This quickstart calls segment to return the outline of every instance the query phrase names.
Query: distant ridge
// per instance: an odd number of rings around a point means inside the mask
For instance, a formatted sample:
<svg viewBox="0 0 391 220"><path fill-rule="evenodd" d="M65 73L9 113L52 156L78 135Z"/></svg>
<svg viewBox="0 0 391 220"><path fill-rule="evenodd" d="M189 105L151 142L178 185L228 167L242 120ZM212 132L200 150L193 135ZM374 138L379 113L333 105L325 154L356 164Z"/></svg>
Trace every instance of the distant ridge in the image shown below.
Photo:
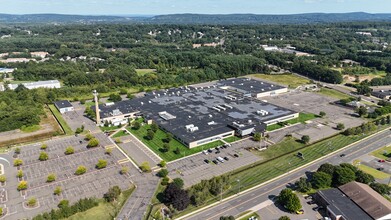
<svg viewBox="0 0 391 220"><path fill-rule="evenodd" d="M150 16L109 16L75 15L53 14L30 14L22 15L0 14L0 23L142 23L165 24L249 24L307 24L320 23L343 22L366 21L391 21L391 14L373 14L362 12L353 12L351 13L311 13L303 14L281 15L267 15L245 14L229 14L225 15L221 14L177 14Z"/></svg>

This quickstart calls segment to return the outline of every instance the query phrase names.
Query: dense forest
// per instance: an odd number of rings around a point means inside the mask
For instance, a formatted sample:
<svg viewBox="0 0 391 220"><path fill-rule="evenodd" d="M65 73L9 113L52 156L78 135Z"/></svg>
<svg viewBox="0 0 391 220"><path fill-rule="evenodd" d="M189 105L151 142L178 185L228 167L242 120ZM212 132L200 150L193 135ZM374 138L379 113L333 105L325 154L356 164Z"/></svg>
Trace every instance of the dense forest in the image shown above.
<svg viewBox="0 0 391 220"><path fill-rule="evenodd" d="M133 24L92 24L88 25L70 24L57 25L47 24L16 24L0 25L0 53L9 53L0 59L19 57L32 58L30 52L44 51L50 54L45 59L37 58L37 62L32 61L25 63L4 63L1 67L18 68L12 75L14 80L27 81L58 79L63 83L62 89L50 90L39 90L29 94L20 101L25 104L19 105L17 91L7 91L0 94L0 125L7 124L10 120L21 121L10 126L1 126L3 130L10 130L21 126L23 115L32 108L39 115L42 110L39 105L59 99L78 99L82 96L90 95L93 89L104 94L121 91L135 92L240 76L255 73L272 73L276 68L294 72L313 79L329 83L342 83L342 73L334 69L346 64L341 61L348 59L357 62L364 71L384 71L391 72L391 49L388 45L391 41L391 23L383 22L357 22L351 23L292 25L223 25ZM390 77L376 79L367 83L373 85L391 84ZM12 119L9 109L4 106L13 106L13 110L21 113L19 119ZM279 47L278 51L268 50L266 45ZM33 119L27 123L36 124L40 117ZM348 69L356 74L361 70L352 68ZM149 69L142 73L138 69ZM306 54L299 57L298 53Z"/></svg>

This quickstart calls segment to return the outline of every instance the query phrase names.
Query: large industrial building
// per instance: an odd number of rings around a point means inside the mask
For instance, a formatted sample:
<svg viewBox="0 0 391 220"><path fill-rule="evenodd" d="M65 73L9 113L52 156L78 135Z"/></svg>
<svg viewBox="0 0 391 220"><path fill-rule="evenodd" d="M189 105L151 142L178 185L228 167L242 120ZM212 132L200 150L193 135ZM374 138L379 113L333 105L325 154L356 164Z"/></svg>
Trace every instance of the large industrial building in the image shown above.
<svg viewBox="0 0 391 220"><path fill-rule="evenodd" d="M60 82L57 80L47 80L49 81L43 81L31 82L21 83L28 89L47 88L61 88ZM9 89L14 90L20 85L18 84L9 84L8 87ZM0 85L0 91L4 91L5 89L5 85Z"/></svg>
<svg viewBox="0 0 391 220"><path fill-rule="evenodd" d="M115 125L127 123L129 118L134 118L138 116L144 117L147 122L154 122L158 124L160 128L172 134L175 138L191 148L234 135L244 136L252 134L255 131L264 132L267 125L273 124L298 117L298 113L262 101L255 98L286 92L288 88L256 80L245 78L235 78L237 79L224 80L209 84L208 86L189 86L146 93L144 97L114 103L110 103L99 105L99 114L101 121L97 124L102 124L106 121L110 122Z"/></svg>

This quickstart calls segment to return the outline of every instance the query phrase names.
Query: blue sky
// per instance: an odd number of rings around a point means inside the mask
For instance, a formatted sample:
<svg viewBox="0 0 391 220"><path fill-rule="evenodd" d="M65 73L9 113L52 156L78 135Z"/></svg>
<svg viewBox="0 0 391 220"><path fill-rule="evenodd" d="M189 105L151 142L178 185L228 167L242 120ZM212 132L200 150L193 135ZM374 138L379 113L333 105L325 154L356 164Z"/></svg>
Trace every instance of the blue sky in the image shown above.
<svg viewBox="0 0 391 220"><path fill-rule="evenodd" d="M22 14L45 13L77 14L92 15L114 15L119 14L126 15L133 14L152 15L163 14L186 13L220 14L237 13L272 14L287 14L317 12L354 12L361 11L373 13L391 13L391 0L0 0L0 13Z"/></svg>

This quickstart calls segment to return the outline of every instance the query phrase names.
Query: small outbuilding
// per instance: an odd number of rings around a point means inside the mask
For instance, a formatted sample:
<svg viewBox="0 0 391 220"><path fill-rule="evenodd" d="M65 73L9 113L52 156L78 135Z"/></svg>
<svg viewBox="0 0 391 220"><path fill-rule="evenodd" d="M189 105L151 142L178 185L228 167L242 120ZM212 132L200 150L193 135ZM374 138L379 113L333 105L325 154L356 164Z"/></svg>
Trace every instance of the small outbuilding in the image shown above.
<svg viewBox="0 0 391 220"><path fill-rule="evenodd" d="M70 102L66 100L62 100L54 102L54 104L61 114L65 113L66 112L74 111L74 108Z"/></svg>

